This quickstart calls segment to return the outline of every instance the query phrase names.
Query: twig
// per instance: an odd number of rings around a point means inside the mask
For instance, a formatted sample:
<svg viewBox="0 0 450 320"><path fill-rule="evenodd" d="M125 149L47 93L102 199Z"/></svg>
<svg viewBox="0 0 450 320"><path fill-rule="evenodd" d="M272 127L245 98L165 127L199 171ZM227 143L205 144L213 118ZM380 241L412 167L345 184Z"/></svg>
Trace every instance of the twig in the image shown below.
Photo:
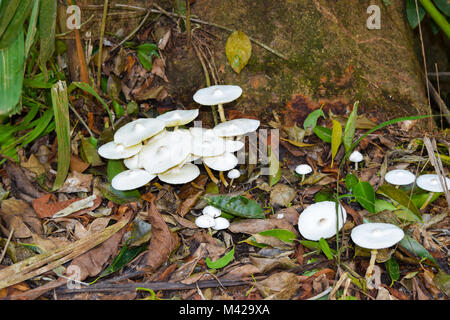
<svg viewBox="0 0 450 320"><path fill-rule="evenodd" d="M305 300L316 300L326 295L331 292L332 288L333 287L330 287L328 288L319 294L308 299Z"/></svg>
<svg viewBox="0 0 450 320"><path fill-rule="evenodd" d="M7 250L9 244L11 240L12 236L14 232L14 228L13 226L9 235L6 243L4 249L0 258L0 263L2 262Z"/></svg>
<svg viewBox="0 0 450 320"><path fill-rule="evenodd" d="M118 44L111 49L111 51L113 51L122 45L127 41L133 37L141 28L145 23L149 16L151 12L149 9L139 25L126 37Z"/></svg>
<svg viewBox="0 0 450 320"><path fill-rule="evenodd" d="M441 114L446 120L449 125L450 123L450 115L449 117L450 112L445 103L440 96L429 79L427 79L428 87L429 85L431 95L438 106L440 108Z"/></svg>
<svg viewBox="0 0 450 320"><path fill-rule="evenodd" d="M103 44L105 31L106 27L106 23L108 10L109 0L104 0L104 6L101 24L100 39L98 55L97 69L97 90L100 90L101 80L102 59L103 53Z"/></svg>

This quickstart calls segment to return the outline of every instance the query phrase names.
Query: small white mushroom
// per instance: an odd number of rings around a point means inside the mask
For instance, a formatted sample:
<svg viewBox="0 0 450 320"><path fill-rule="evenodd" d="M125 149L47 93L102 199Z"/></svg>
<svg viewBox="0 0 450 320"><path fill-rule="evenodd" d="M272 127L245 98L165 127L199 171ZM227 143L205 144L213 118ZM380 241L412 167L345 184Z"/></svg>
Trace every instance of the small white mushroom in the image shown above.
<svg viewBox="0 0 450 320"><path fill-rule="evenodd" d="M127 170L120 173L113 178L111 182L111 185L114 189L122 191L128 190L132 190L143 186L149 182L157 176L151 174L144 170L138 169L133 169L131 170Z"/></svg>
<svg viewBox="0 0 450 320"><path fill-rule="evenodd" d="M140 152L142 148L142 142L132 146L126 147L113 141L107 143L102 145L98 150L98 154L102 157L107 159L111 159L115 160L128 158L133 156Z"/></svg>
<svg viewBox="0 0 450 320"><path fill-rule="evenodd" d="M232 169L235 168L238 163L238 159L237 158L234 154L230 153L224 153L223 155L212 157L203 157L203 162L210 168L217 171L227 171Z"/></svg>
<svg viewBox="0 0 450 320"><path fill-rule="evenodd" d="M118 129L114 135L114 141L119 144L126 146L131 146L139 143L155 135L163 130L165 126L164 122L160 120L151 118L147 119L146 118L142 118L131 122L125 125Z"/></svg>
<svg viewBox="0 0 450 320"><path fill-rule="evenodd" d="M200 228L210 228L215 226L215 222L214 218L208 215L201 215L195 219L195 224Z"/></svg>
<svg viewBox="0 0 450 320"><path fill-rule="evenodd" d="M187 124L194 120L198 116L199 112L199 109L196 109L192 110L176 110L167 112L155 118L162 121L165 123L165 127L175 127Z"/></svg>
<svg viewBox="0 0 450 320"><path fill-rule="evenodd" d="M312 172L312 167L306 164L300 164L302 165L298 165L295 170L296 173L302 175L302 179L301 182L303 182L306 175Z"/></svg>
<svg viewBox="0 0 450 320"><path fill-rule="evenodd" d="M187 163L182 166L178 166L167 171L163 173L158 174L158 178L162 181L171 184L182 184L190 182L196 179L200 175L200 171L198 167L194 164L190 163Z"/></svg>
<svg viewBox="0 0 450 320"><path fill-rule="evenodd" d="M398 169L397 169L387 172L384 178L387 182L398 187L398 186L409 185L413 183L416 179L414 174L406 170Z"/></svg>
<svg viewBox="0 0 450 320"><path fill-rule="evenodd" d="M403 230L393 224L383 223L364 223L352 229L351 236L352 241L359 246L367 249L371 249L371 256L370 263L365 275L366 281L369 285L369 280L372 274L376 259L378 249L388 248L394 245L403 239L404 235Z"/></svg>
<svg viewBox="0 0 450 320"><path fill-rule="evenodd" d="M202 105L206 105L211 106L217 105L221 121L222 122L226 122L225 112L224 114L223 104L231 102L240 97L242 93L242 89L238 86L230 85L216 85L212 86L198 90L193 97L194 101Z"/></svg>
<svg viewBox="0 0 450 320"><path fill-rule="evenodd" d="M363 155L358 151L354 151L349 157L349 159L350 161L355 163L355 170L358 170L358 163L362 161L363 161Z"/></svg>
<svg viewBox="0 0 450 320"><path fill-rule="evenodd" d="M416 182L419 187L424 190L429 191L430 191L430 193L427 199L423 205L421 206L420 210L423 210L428 204L431 200L435 192L444 192L445 188L441 183L437 174L426 174L418 177ZM450 179L446 177L443 177L445 181L443 182L448 186L446 186L449 191L450 189Z"/></svg>
<svg viewBox="0 0 450 320"><path fill-rule="evenodd" d="M231 170L227 173L227 177L231 180L229 185L231 189L231 187L234 181L234 179L238 179L240 176L241 175L239 170L237 169L233 169Z"/></svg>
<svg viewBox="0 0 450 320"><path fill-rule="evenodd" d="M221 210L215 207L208 205L202 211L203 214L205 215L212 216L210 217L216 218L220 216L221 214Z"/></svg>
<svg viewBox="0 0 450 320"><path fill-rule="evenodd" d="M211 227L215 230L222 230L227 229L230 225L230 223L226 218L220 217L214 219L214 223L215 223L213 227Z"/></svg>
<svg viewBox="0 0 450 320"><path fill-rule="evenodd" d="M337 219L339 220L339 230L342 228L347 217L346 211L339 203L338 208L339 217L337 218L336 206L336 202L330 201L325 201L321 202L315 203L305 209L300 215L298 221L298 228L301 235L305 238L309 240L317 241L321 238L330 238L336 234Z"/></svg>

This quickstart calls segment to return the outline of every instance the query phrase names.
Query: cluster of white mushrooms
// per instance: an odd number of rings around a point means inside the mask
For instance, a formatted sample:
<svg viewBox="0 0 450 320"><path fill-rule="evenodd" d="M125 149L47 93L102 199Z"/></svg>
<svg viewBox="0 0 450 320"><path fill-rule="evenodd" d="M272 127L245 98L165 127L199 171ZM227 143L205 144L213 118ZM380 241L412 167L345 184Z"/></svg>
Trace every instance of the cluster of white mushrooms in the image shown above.
<svg viewBox="0 0 450 320"><path fill-rule="evenodd" d="M199 228L211 228L215 230L220 230L227 229L230 225L229 221L225 218L221 216L221 210L212 206L207 206L202 210L202 215L196 218L195 223Z"/></svg>
<svg viewBox="0 0 450 320"><path fill-rule="evenodd" d="M115 176L111 183L113 188L117 190L131 190L144 186L156 177L163 182L171 184L185 184L199 177L200 171L195 163L203 163L207 169L211 169L221 172L232 170L238 165L238 159L234 153L242 149L245 144L239 139L246 134L257 130L260 124L258 120L242 118L223 122L211 129L199 127L192 127L188 129L178 128L193 121L199 114L199 109L193 110L176 110L165 113L155 118L143 118L135 120L119 128L114 135L114 140L103 145L98 150L99 155L107 159L124 159L124 165L129 169ZM220 105L233 100L240 96L243 91L237 86L214 86L198 90L194 97L195 102L205 105ZM239 173L234 170L228 175L232 179L237 178Z"/></svg>

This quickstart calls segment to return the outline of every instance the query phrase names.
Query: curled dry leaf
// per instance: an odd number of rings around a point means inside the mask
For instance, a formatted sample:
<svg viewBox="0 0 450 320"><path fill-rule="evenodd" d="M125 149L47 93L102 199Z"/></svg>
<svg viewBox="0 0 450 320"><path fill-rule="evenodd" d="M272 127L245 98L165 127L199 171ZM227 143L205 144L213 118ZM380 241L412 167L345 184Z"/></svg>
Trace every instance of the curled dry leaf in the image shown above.
<svg viewBox="0 0 450 320"><path fill-rule="evenodd" d="M0 217L6 224L8 230L12 230L14 227L14 238L26 238L30 237L34 234L42 235L42 225L40 220L35 213L31 207L25 201L12 198L1 201L0 213Z"/></svg>
<svg viewBox="0 0 450 320"><path fill-rule="evenodd" d="M291 298L297 291L300 287L300 283L298 277L293 273L285 272L281 272L272 275L264 280L256 283L255 286L264 297L269 300L286 300Z"/></svg>
<svg viewBox="0 0 450 320"><path fill-rule="evenodd" d="M63 185L58 191L61 192L71 193L82 192L89 192L91 191L91 187L93 176L92 174L83 174L75 171L71 173L70 173L65 181Z"/></svg>
<svg viewBox="0 0 450 320"><path fill-rule="evenodd" d="M83 199L79 198L63 201L55 202L54 196L51 194L46 194L39 198L34 200L32 203L33 208L40 218L45 218L52 217L55 213L59 212L75 202L82 200ZM79 209L71 212L71 214L74 214L78 216L83 214L94 210L99 207L102 201L101 197L97 197L93 202L92 206L83 209Z"/></svg>

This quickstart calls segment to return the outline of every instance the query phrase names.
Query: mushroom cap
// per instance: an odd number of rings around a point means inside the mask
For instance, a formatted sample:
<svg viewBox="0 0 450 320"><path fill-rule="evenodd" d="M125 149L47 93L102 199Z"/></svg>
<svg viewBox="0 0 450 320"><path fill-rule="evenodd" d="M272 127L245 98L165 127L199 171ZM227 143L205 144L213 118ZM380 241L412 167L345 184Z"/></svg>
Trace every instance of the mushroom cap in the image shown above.
<svg viewBox="0 0 450 320"><path fill-rule="evenodd" d="M111 159L115 160L128 158L133 156L140 152L142 148L142 143L138 143L138 144L127 147L121 144L116 143L115 141L112 141L102 145L98 150L98 154L102 157L107 159Z"/></svg>
<svg viewBox="0 0 450 320"><path fill-rule="evenodd" d="M224 137L239 136L252 132L257 130L260 124L259 120L243 118L239 119L236 119L223 122L214 127L214 133L218 136Z"/></svg>
<svg viewBox="0 0 450 320"><path fill-rule="evenodd" d="M158 178L162 181L171 184L182 184L190 182L197 178L200 174L199 168L195 165L191 163L187 163L182 166L178 166L167 171L163 173L158 174Z"/></svg>
<svg viewBox="0 0 450 320"><path fill-rule="evenodd" d="M206 88L200 89L195 93L193 97L194 101L202 105L209 105L209 106L227 103L232 101L240 97L242 93L242 89L238 86L232 85L217 85L211 86Z"/></svg>
<svg viewBox="0 0 450 320"><path fill-rule="evenodd" d="M314 203L305 209L300 215L298 221L298 228L301 235L306 239L316 241L323 237L324 238L330 238L336 234L336 203L332 201L324 201L322 202ZM339 229L341 229L347 217L346 210L339 204L338 208L339 216Z"/></svg>
<svg viewBox="0 0 450 320"><path fill-rule="evenodd" d="M128 123L117 130L114 135L114 141L125 146L131 146L139 143L155 135L163 130L165 126L165 122L157 119L149 118L142 118Z"/></svg>
<svg viewBox="0 0 450 320"><path fill-rule="evenodd" d="M195 223L198 227L203 228L207 228L214 227L215 225L215 221L213 217L206 215L201 215L195 219Z"/></svg>
<svg viewBox="0 0 450 320"><path fill-rule="evenodd" d="M226 138L224 139L225 147L225 151L228 152L233 153L238 151L242 149L245 145L242 141L234 140L231 138Z"/></svg>
<svg viewBox="0 0 450 320"><path fill-rule="evenodd" d="M222 155L213 157L203 157L203 162L210 168L217 171L227 171L232 169L235 168L238 163L238 159L235 155L231 153L226 152Z"/></svg>
<svg viewBox="0 0 450 320"><path fill-rule="evenodd" d="M306 164L300 164L302 165L298 165L295 169L295 171L297 174L304 175L308 174L312 172L312 167Z"/></svg>
<svg viewBox="0 0 450 320"><path fill-rule="evenodd" d="M226 143L224 139L215 135L211 129L205 129L201 130L190 130L192 138L192 148L191 153L195 155L203 157L218 156L223 154L226 150ZM190 128L193 129L203 129L201 128Z"/></svg>
<svg viewBox="0 0 450 320"><path fill-rule="evenodd" d="M241 174L240 175L240 171L236 169L233 169L228 172L227 177L230 179L235 179L239 178Z"/></svg>
<svg viewBox="0 0 450 320"><path fill-rule="evenodd" d="M210 216L214 218L216 218L220 216L221 214L221 210L217 208L210 205L207 205L202 211L203 214L206 215Z"/></svg>
<svg viewBox="0 0 450 320"><path fill-rule="evenodd" d="M153 175L146 171L141 169L133 169L131 170L127 170L122 172L118 174L112 179L111 184L114 189L123 191L126 190L132 190L140 187L146 184L156 177L156 175Z"/></svg>
<svg viewBox="0 0 450 320"><path fill-rule="evenodd" d="M129 158L127 158L123 160L124 164L127 169L141 169L142 167L139 159L140 153L137 153L137 154Z"/></svg>
<svg viewBox="0 0 450 320"><path fill-rule="evenodd" d="M419 187L427 191L436 192L444 192L444 190L440 183L438 174L426 174L418 177L416 182ZM445 178L448 190L450 190L450 179L446 177Z"/></svg>
<svg viewBox="0 0 450 320"><path fill-rule="evenodd" d="M220 230L227 229L230 225L230 223L226 218L220 217L214 219L215 224L214 225L212 228L215 230Z"/></svg>
<svg viewBox="0 0 450 320"><path fill-rule="evenodd" d="M176 110L168 112L165 113L155 118L162 121L165 123L165 127L169 127L180 126L189 123L195 119L199 114L199 109L196 109L192 110Z"/></svg>
<svg viewBox="0 0 450 320"><path fill-rule="evenodd" d="M392 224L384 223L364 223L353 228L351 233L351 237L354 243L361 247L369 249L380 249L387 248L392 246L403 239L404 235L403 230L396 226Z"/></svg>
<svg viewBox="0 0 450 320"><path fill-rule="evenodd" d="M188 158L191 153L191 136L188 130L179 129L172 132L168 131L148 141L146 145L144 145L140 154L140 161L145 170L149 171L151 173L156 174L164 172L180 164Z"/></svg>
<svg viewBox="0 0 450 320"><path fill-rule="evenodd" d="M355 162L357 163L362 161L363 159L363 155L358 151L354 151L354 153L353 151L349 157L349 159L351 162Z"/></svg>
<svg viewBox="0 0 450 320"><path fill-rule="evenodd" d="M408 185L414 182L416 179L415 175L409 171L400 169L396 169L390 171L386 173L384 179L389 183L395 185Z"/></svg>

